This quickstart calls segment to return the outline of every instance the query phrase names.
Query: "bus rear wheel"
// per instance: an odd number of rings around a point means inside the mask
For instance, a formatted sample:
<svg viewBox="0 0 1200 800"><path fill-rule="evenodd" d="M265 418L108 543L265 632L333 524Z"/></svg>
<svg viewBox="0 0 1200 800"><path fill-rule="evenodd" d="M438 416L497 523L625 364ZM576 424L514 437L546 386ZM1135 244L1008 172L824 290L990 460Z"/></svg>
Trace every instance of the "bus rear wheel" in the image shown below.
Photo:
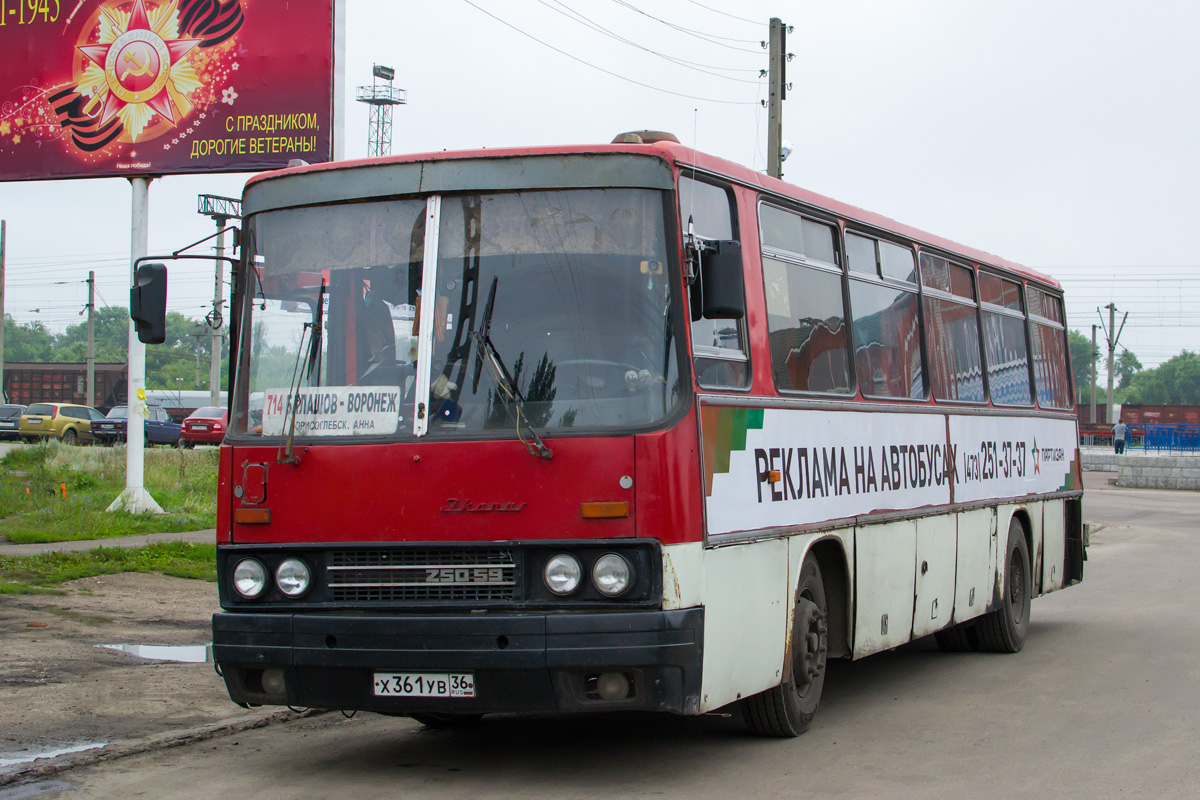
<svg viewBox="0 0 1200 800"><path fill-rule="evenodd" d="M1006 552L1004 581L1005 589L1000 608L981 617L976 626L980 649L987 652L1016 653L1022 649L1028 632L1032 594L1032 579L1028 546L1020 520L1015 517L1010 522Z"/></svg>
<svg viewBox="0 0 1200 800"><path fill-rule="evenodd" d="M964 652L975 651L979 650L978 637L975 631L975 621L965 622L936 632L935 638L940 650L947 652Z"/></svg>
<svg viewBox="0 0 1200 800"><path fill-rule="evenodd" d="M828 650L827 603L819 566L814 556L808 555L803 564L796 592L791 643L791 673L783 684L743 700L743 713L747 726L758 735L774 737L795 737L808 730L817 712L825 678Z"/></svg>

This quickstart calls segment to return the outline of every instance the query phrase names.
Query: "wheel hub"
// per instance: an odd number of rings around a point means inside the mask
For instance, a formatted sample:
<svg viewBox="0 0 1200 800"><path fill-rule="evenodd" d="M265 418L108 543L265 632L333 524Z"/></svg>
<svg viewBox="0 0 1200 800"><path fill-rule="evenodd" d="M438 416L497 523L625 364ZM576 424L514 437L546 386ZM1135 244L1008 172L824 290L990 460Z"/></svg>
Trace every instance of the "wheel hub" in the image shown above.
<svg viewBox="0 0 1200 800"><path fill-rule="evenodd" d="M827 627L825 615L817 605L807 598L801 597L797 603L795 613L795 631L793 653L793 682L798 693L804 695L821 675L825 666L827 650Z"/></svg>
<svg viewBox="0 0 1200 800"><path fill-rule="evenodd" d="M1019 559L1014 557L1011 561L1009 567L1009 602L1014 611L1014 615L1019 619L1023 612L1025 597L1025 579L1023 567Z"/></svg>

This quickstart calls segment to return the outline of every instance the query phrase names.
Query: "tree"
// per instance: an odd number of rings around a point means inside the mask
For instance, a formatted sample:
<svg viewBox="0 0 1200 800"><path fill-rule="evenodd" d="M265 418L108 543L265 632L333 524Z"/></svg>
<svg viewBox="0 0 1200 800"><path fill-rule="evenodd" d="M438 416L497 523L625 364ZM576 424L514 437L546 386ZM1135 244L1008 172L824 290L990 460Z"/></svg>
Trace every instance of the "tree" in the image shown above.
<svg viewBox="0 0 1200 800"><path fill-rule="evenodd" d="M1186 350L1154 369L1144 370L1133 375L1126 398L1126 402L1139 403L1181 405L1186 404L1200 404L1200 354Z"/></svg>
<svg viewBox="0 0 1200 800"><path fill-rule="evenodd" d="M127 361L129 311L124 308L103 307L96 309L94 322L95 342L95 358L98 363L122 363ZM54 337L53 353L51 357L53 361L81 363L87 360L87 325L86 320L75 325L70 326L62 333Z"/></svg>
<svg viewBox="0 0 1200 800"><path fill-rule="evenodd" d="M1090 339L1078 331L1070 330L1068 334L1068 342L1077 402L1090 402L1090 397L1092 358L1092 344Z"/></svg>
<svg viewBox="0 0 1200 800"><path fill-rule="evenodd" d="M36 321L26 324L18 324L11 316L6 314L4 320L4 358L6 362L26 361L31 362L40 362L49 360L53 347L53 336L42 322Z"/></svg>
<svg viewBox="0 0 1200 800"><path fill-rule="evenodd" d="M208 387L210 340L208 336L196 338L191 335L201 322L175 312L168 312L166 320L166 340L163 344L146 346L146 388L173 390L194 388L197 350L200 354L202 387ZM85 320L54 336L41 321L19 324L6 314L5 321L5 361L84 363L87 359L87 324ZM94 324L95 361L102 363L126 363L128 359L128 339L129 311L123 307L105 307L96 309ZM222 385L227 385L228 357L222 357Z"/></svg>
<svg viewBox="0 0 1200 800"><path fill-rule="evenodd" d="M1144 368L1134 353L1126 349L1122 351L1116 361L1114 368L1115 372L1115 376L1118 380L1118 388L1123 389L1127 389L1130 385L1135 375Z"/></svg>

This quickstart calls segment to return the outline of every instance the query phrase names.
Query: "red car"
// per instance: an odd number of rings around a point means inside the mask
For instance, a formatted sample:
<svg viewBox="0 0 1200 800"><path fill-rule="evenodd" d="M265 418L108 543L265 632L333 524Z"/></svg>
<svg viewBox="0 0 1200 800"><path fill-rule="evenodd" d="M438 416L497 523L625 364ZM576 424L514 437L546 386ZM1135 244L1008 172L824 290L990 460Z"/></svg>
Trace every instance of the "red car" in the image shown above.
<svg viewBox="0 0 1200 800"><path fill-rule="evenodd" d="M218 407L202 407L195 411L185 419L182 425L181 441L185 447L193 447L197 444L219 444L223 439L227 426L227 409Z"/></svg>

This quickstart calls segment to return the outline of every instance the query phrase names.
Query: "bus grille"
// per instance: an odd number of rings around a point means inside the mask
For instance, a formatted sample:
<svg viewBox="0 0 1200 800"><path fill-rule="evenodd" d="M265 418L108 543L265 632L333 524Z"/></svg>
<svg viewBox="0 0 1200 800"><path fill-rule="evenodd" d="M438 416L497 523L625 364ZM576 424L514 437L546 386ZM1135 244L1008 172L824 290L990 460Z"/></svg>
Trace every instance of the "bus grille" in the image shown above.
<svg viewBox="0 0 1200 800"><path fill-rule="evenodd" d="M383 550L351 550L330 552L326 571L327 583L331 599L336 602L361 602L510 601L517 598L517 565L511 549L492 548L403 548Z"/></svg>

